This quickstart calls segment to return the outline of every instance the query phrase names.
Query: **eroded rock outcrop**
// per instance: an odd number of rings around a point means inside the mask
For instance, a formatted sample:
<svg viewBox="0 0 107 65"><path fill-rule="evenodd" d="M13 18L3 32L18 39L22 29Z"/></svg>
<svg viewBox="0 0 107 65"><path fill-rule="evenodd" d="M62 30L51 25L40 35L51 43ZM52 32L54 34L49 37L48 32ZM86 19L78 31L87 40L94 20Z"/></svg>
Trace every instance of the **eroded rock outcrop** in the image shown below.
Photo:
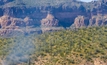
<svg viewBox="0 0 107 65"><path fill-rule="evenodd" d="M91 20L90 18L89 26L98 26L107 25L107 15L99 15L95 16L92 16Z"/></svg>
<svg viewBox="0 0 107 65"><path fill-rule="evenodd" d="M11 17L7 15L3 15L5 16L0 17L0 22L1 28L3 28L7 26L21 26L19 27L23 26L24 28L25 24L23 20L23 19Z"/></svg>
<svg viewBox="0 0 107 65"><path fill-rule="evenodd" d="M0 17L0 34L1 36L4 36L4 35L13 35L13 34L17 34L17 33L19 34L20 32L21 34L25 34L25 33L32 33L32 32L37 32L38 30L35 29L36 30L32 29L32 27L31 26L34 25L35 22L33 21L33 19L30 19L29 17L26 17L27 18L21 19L21 18L15 18L10 16L12 16L4 15L4 16ZM29 30L27 29L28 27L30 27ZM26 27L27 27L27 28Z"/></svg>
<svg viewBox="0 0 107 65"><path fill-rule="evenodd" d="M6 15L5 15L1 17L0 18L0 27L2 28L10 25L11 23L10 17Z"/></svg>
<svg viewBox="0 0 107 65"><path fill-rule="evenodd" d="M77 28L86 27L88 24L88 20L83 16L79 16L77 17L76 17L72 26L73 27Z"/></svg>
<svg viewBox="0 0 107 65"><path fill-rule="evenodd" d="M41 20L41 27L43 32L48 31L54 30L56 28L53 28L58 26L58 22L60 22L56 19L55 18L52 14L47 14L47 17Z"/></svg>
<svg viewBox="0 0 107 65"><path fill-rule="evenodd" d="M93 2L87 3L78 1L70 0L64 1L66 0L58 1L59 0L51 1L50 0L44 1L38 1L32 0L32 2L28 0L27 1L25 0L21 1L23 0L0 0L0 5L3 5L0 8L0 16L1 16L3 17L0 17L0 26L1 30L2 28L6 28L8 26L13 27L11 26L16 26L23 27L30 26L34 27L38 25L38 27L41 26L43 32L48 31L55 30L56 27L62 26L66 28L67 27L71 26L71 25L76 28L92 26L96 25L97 26L105 25L107 24L106 19L105 21L106 17L105 15L99 16L97 15L100 14L107 14L106 12L107 10L106 2L107 2L106 0L101 0ZM53 13L55 15L53 16L52 14L48 14L46 18L47 11L48 13L49 11ZM10 15L8 16L4 16L5 15ZM30 2L31 4L28 3ZM39 6L38 4L39 2ZM105 18L103 17L105 16ZM35 22L34 20L35 18ZM33 3L34 2L36 3ZM76 4L73 4L74 3ZM79 16L80 15L82 16Z"/></svg>
<svg viewBox="0 0 107 65"><path fill-rule="evenodd" d="M33 20L28 17L26 17L25 16L24 21L26 24L26 26L30 26L33 25Z"/></svg>
<svg viewBox="0 0 107 65"><path fill-rule="evenodd" d="M74 24L76 27L77 28L85 26L84 21L84 16L77 16L79 17L75 18Z"/></svg>
<svg viewBox="0 0 107 65"><path fill-rule="evenodd" d="M32 19L28 18L30 17L25 17L24 19L20 18L16 18L6 15L2 15L4 16L0 17L0 27L2 28L8 26L16 26L23 27L35 25L37 22L36 22Z"/></svg>
<svg viewBox="0 0 107 65"><path fill-rule="evenodd" d="M72 29L72 27L77 28L85 27L96 26L102 26L107 25L107 15L97 14L99 15L94 15L89 19L90 18L86 18L83 16L79 16L75 18L74 22L71 27Z"/></svg>

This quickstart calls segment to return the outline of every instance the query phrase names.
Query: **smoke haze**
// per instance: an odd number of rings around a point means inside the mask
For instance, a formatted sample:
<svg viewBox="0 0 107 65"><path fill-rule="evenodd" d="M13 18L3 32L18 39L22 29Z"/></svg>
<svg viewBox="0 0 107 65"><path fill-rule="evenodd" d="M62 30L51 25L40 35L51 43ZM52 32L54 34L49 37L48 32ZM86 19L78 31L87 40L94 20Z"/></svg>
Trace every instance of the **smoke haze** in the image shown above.
<svg viewBox="0 0 107 65"><path fill-rule="evenodd" d="M5 65L15 65L23 62L27 63L29 60L29 54L30 56L33 52L34 54L35 48L35 47L33 43L32 38L30 37L24 36L26 37L19 37L15 39L15 42L12 48L8 50L10 51L10 52L5 59L5 62L4 60L2 64Z"/></svg>

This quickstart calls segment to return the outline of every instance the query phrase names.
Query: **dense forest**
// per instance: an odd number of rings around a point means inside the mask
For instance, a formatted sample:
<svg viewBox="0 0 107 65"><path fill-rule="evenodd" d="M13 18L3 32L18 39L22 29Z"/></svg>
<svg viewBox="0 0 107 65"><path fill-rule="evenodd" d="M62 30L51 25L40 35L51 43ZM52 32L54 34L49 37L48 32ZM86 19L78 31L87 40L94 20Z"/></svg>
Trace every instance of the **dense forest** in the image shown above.
<svg viewBox="0 0 107 65"><path fill-rule="evenodd" d="M22 36L10 38L0 38L0 53L1 63L3 59L4 60L7 60L7 58L12 52L12 50L16 49L15 51L20 53L22 54L16 55L18 57L29 56L28 60L24 61L20 59L23 59L21 58L18 60L16 60L16 64L12 62L14 59L13 57L10 62L7 63L11 63L8 65L17 65L19 62L22 65L77 65L84 64L91 65L95 64L95 59L98 59L103 62L106 63L107 59L107 39L107 26L103 26L101 27L92 27L76 29L71 29L56 31L52 32L48 32L41 34L34 34L30 36ZM18 47L17 49L17 45L18 43ZM35 49L30 49L33 48ZM33 52L28 52L31 51ZM19 52L20 51L22 52Z"/></svg>

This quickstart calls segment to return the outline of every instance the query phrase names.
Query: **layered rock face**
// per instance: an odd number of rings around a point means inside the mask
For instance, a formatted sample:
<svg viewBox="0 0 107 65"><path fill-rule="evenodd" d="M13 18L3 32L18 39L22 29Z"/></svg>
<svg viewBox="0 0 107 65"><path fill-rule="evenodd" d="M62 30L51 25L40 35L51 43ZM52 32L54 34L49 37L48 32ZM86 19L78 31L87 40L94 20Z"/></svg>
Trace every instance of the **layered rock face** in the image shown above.
<svg viewBox="0 0 107 65"><path fill-rule="evenodd" d="M92 16L92 19L91 17L89 26L100 26L107 25L107 15L98 15L96 16Z"/></svg>
<svg viewBox="0 0 107 65"><path fill-rule="evenodd" d="M76 17L74 23L71 27L79 28L84 27L97 26L102 26L107 25L107 15L95 15L93 16L89 19L85 18L84 16L80 16Z"/></svg>
<svg viewBox="0 0 107 65"><path fill-rule="evenodd" d="M55 18L52 14L47 14L47 17L41 20L41 27L43 32L47 31L56 30L53 28L58 26L58 22L60 22L56 19Z"/></svg>
<svg viewBox="0 0 107 65"><path fill-rule="evenodd" d="M37 32L36 29L34 30L34 29L30 28L30 26L33 26L36 23L31 19L29 17L26 17L27 18L21 19L21 18L15 18L7 15L4 15L4 16L0 17L0 34L1 36L4 36L4 35L13 35L14 34L16 35L20 33L20 34L24 34L29 32L29 33L34 31ZM28 29L26 29L26 27L28 28L29 27L29 31L28 31ZM23 28L25 28L24 31ZM27 32L26 31L27 30Z"/></svg>
<svg viewBox="0 0 107 65"><path fill-rule="evenodd" d="M88 3L78 1L70 0L64 1L66 0L57 1L59 0L50 1L52 0L39 0L41 1L35 0L30 1L28 0L0 0L0 5L3 5L0 8L0 27L2 30L6 28L7 31L7 29L11 29L11 27L14 27L16 30L16 27L21 28L26 28L26 27L30 29L38 27L40 29L41 27L42 31L42 32L55 30L57 27L61 27L61 26L66 28L71 26L71 28L73 27L78 28L83 27L94 26L98 26L107 25L106 18L107 20L107 8L106 3L107 5L106 0L103 0L95 1ZM47 15L47 12L52 12L54 14L50 14L50 13ZM52 28L54 29L51 29Z"/></svg>
<svg viewBox="0 0 107 65"><path fill-rule="evenodd" d="M77 18L76 16L73 26L74 24L74 27L78 28L86 26L84 18L84 16L78 16Z"/></svg>
<svg viewBox="0 0 107 65"><path fill-rule="evenodd" d="M24 26L25 26L25 22L24 24L23 19L18 18L14 18L7 15L5 15L0 18L0 22L1 28L3 28L7 26L21 26L19 27Z"/></svg>

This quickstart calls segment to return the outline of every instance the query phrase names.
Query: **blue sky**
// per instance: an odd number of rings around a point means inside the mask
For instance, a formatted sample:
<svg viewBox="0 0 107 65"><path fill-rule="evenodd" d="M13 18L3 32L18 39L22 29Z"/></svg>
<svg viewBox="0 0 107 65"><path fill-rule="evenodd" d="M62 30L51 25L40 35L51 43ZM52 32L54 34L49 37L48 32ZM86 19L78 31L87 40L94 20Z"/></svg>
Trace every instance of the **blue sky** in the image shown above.
<svg viewBox="0 0 107 65"><path fill-rule="evenodd" d="M80 1L89 2L93 0L91 0L82 0Z"/></svg>

